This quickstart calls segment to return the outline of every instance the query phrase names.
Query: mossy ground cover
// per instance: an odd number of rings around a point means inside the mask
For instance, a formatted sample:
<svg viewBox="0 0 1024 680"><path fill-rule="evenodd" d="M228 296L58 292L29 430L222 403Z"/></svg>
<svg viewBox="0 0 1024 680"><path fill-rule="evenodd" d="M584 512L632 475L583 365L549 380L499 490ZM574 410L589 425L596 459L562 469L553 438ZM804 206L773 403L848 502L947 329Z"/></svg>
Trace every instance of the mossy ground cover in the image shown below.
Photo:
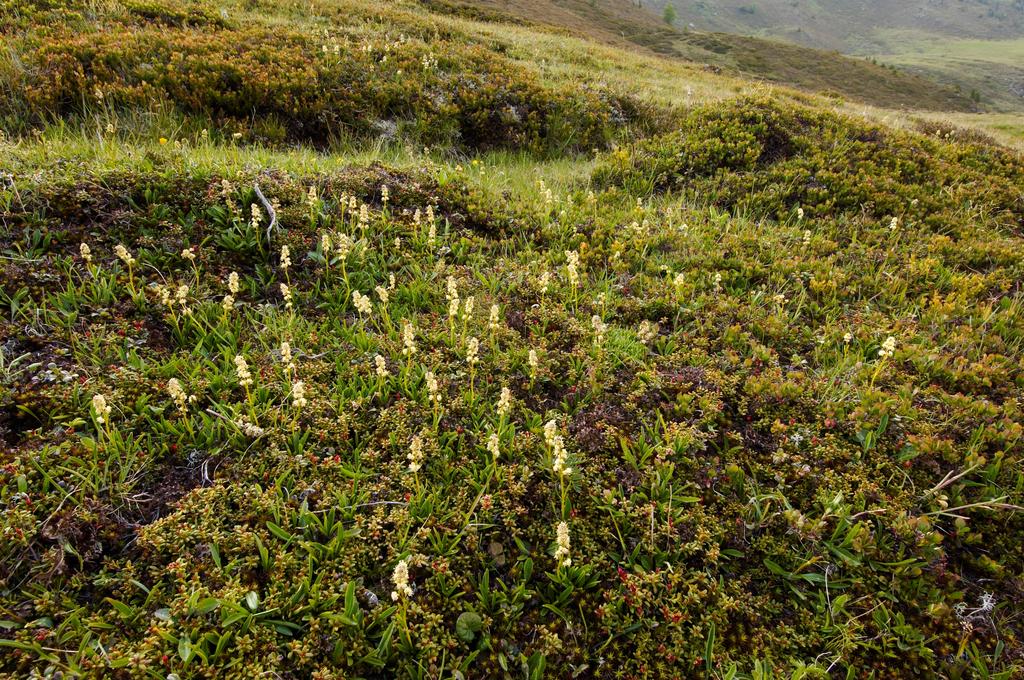
<svg viewBox="0 0 1024 680"><path fill-rule="evenodd" d="M5 677L176 677L1015 678L1024 671L1021 623L1023 550L1024 168L1019 154L942 122L906 132L847 117L785 93L677 108L688 96L613 99L635 104L634 125L601 124L597 150L565 140L586 139L604 109L569 109L552 144L537 128L483 126L491 138L466 136L474 105L459 104L428 151L418 109L375 146L370 131L334 140L294 133L303 115L275 114L282 138L207 102L190 109L170 89L154 99L115 98L109 86L102 101L22 120L0 144L7 166L0 180L0 505L0 673ZM33 5L17 9L18 41L84 21L100 51L122 49L104 30L205 41L207 32L257 29L201 5ZM566 62L520 72L530 49L551 49L549 34L529 44L498 26L475 29L485 56L478 84L501 72L545 101L620 90L570 78ZM127 51L103 83L132 83L141 62ZM398 46L436 37L421 13L398 5L423 32ZM59 38L45 49L75 55L91 43ZM371 107L350 114L360 126L385 114ZM209 90L226 101L239 94L221 81ZM437 31L470 26L447 17ZM286 11L264 13L293 28ZM637 66L623 57L620 80Z"/></svg>
<svg viewBox="0 0 1024 680"><path fill-rule="evenodd" d="M164 145L147 172L53 168L5 187L3 561L4 671L127 676L446 677L450 676L739 677L753 676L1010 677L1020 669L1021 533L1021 207L1000 178L1020 186L1019 159L1002 150L874 129L841 117L756 100L705 107L675 134L598 158L594 175L555 173L549 184L514 181L507 157L461 165L423 160L413 170L367 165L314 174L184 171L189 144ZM825 170L830 197L868 182L883 188L899 210L864 196L862 210L809 193L733 193L739 179L798 187L790 173ZM870 176L846 177L827 154L838 141L875 146ZM914 179L905 166L923 148L947 173ZM279 227L268 234L269 214L253 190L256 184L273 204ZM728 152L697 155L686 144L705 149L717 139ZM651 164L651 146L675 161Z"/></svg>

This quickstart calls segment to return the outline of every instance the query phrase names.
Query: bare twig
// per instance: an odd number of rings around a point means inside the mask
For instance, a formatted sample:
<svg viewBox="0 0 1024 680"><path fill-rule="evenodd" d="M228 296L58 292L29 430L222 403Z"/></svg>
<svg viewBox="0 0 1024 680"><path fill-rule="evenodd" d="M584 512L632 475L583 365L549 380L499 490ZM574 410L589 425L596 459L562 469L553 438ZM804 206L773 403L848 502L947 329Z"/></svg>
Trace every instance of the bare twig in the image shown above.
<svg viewBox="0 0 1024 680"><path fill-rule="evenodd" d="M354 510L366 507L371 507L387 505L388 506L397 506L404 507L408 506L408 502L396 501L376 501L346 506L339 509L344 510ZM324 513L336 508L325 508L323 509L311 511L314 514Z"/></svg>
<svg viewBox="0 0 1024 680"><path fill-rule="evenodd" d="M963 516L953 514L957 511L975 508L983 508L992 510L999 509L1015 511L1024 511L1024 507L1002 502L1008 496L1001 496L1001 497L984 501L972 503L951 508L925 513L924 516L943 515L948 515L960 518Z"/></svg>
<svg viewBox="0 0 1024 680"><path fill-rule="evenodd" d="M269 247L272 232L278 227L276 212L271 204L262 192L258 183L254 183L254 190L258 199L259 199L271 219L266 231L267 242Z"/></svg>
<svg viewBox="0 0 1024 680"><path fill-rule="evenodd" d="M884 514L886 509L880 508L879 508L862 511L848 517L847 520L854 520L866 515Z"/></svg>
<svg viewBox="0 0 1024 680"><path fill-rule="evenodd" d="M976 463L976 464L965 469L959 473L954 475L955 469L948 472L942 480L932 488L925 492L926 497L937 493L944 488L955 482L979 467L980 467L981 463Z"/></svg>

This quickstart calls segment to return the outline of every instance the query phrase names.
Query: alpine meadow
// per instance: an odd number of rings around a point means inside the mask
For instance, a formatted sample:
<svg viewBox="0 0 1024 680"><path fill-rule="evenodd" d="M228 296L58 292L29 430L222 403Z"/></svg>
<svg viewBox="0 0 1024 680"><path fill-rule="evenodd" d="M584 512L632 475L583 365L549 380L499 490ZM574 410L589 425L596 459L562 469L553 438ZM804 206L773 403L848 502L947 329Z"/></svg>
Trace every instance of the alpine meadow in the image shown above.
<svg viewBox="0 0 1024 680"><path fill-rule="evenodd" d="M1024 95L1012 47L1024 43L1021 0L959 3L835 2L654 2L615 0L0 0L0 678L406 679L1013 680L1024 677Z"/></svg>

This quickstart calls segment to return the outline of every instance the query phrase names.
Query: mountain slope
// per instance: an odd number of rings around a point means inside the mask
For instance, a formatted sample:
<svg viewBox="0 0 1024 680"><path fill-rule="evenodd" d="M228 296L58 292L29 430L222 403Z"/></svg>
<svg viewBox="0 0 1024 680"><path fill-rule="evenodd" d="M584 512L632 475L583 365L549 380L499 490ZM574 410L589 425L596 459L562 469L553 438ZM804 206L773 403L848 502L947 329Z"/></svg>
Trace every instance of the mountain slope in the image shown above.
<svg viewBox="0 0 1024 680"><path fill-rule="evenodd" d="M1019 0L838 0L699 0L695 1L643 0L643 4L658 12L671 1L677 12L679 26L693 25L696 29L771 36L810 46L856 53L882 51L892 40L885 37L885 31L906 30L952 38L968 38L994 40L1020 37L1024 31L1024 3ZM631 5L631 0L605 0Z"/></svg>
<svg viewBox="0 0 1024 680"><path fill-rule="evenodd" d="M621 46L636 46L653 53L691 61L735 74L815 92L822 92L884 107L952 111L972 111L977 107L966 93L923 76L826 51L765 39L734 34L682 31L667 25L653 14L624 2L610 1L595 3L582 0L421 0L425 5L437 10L470 16L484 15L501 20L507 17L541 26L547 26Z"/></svg>
<svg viewBox="0 0 1024 680"><path fill-rule="evenodd" d="M670 1L678 14L676 26L781 39L792 43L866 57L913 72L969 95L987 108L1002 110L1024 110L1024 61L1010 55L1019 54L1024 36L1024 0L919 0L908 2L887 0L705 0L682 2L667 0L644 0L643 4L657 15ZM605 0L608 4L635 7L632 0Z"/></svg>

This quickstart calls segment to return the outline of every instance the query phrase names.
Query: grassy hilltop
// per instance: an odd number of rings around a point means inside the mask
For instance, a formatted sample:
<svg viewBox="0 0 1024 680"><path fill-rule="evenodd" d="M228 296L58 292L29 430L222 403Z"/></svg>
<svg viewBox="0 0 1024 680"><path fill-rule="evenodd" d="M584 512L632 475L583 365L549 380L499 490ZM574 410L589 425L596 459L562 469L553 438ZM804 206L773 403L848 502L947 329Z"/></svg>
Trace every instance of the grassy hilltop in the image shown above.
<svg viewBox="0 0 1024 680"><path fill-rule="evenodd" d="M127 678L1017 678L1024 672L1024 165L1015 117L972 116L941 98L911 110L796 76L770 86L659 50L539 16L529 20L484 3L248 0L88 2L0 1L0 508L0 677Z"/></svg>

